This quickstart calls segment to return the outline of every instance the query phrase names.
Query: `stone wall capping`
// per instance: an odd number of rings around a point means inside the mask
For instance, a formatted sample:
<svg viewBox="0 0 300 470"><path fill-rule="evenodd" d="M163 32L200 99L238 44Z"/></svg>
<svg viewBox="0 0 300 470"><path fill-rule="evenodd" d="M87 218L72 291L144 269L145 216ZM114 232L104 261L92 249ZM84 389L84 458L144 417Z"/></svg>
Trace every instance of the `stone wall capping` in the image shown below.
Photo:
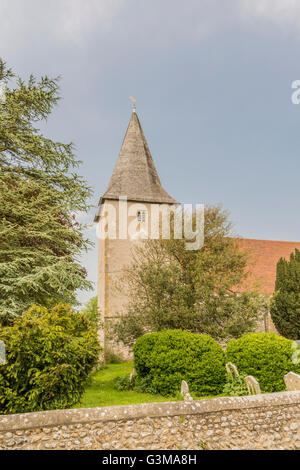
<svg viewBox="0 0 300 470"><path fill-rule="evenodd" d="M263 407L267 410L271 408L287 405L295 406L300 404L300 391L285 392L237 397L225 397L188 402L176 402L154 403L83 409L57 410L25 414L5 415L0 415L0 432L4 432L71 425L97 423L112 421L127 421L131 419L166 417L189 415L196 415L230 411L248 409L248 410Z"/></svg>

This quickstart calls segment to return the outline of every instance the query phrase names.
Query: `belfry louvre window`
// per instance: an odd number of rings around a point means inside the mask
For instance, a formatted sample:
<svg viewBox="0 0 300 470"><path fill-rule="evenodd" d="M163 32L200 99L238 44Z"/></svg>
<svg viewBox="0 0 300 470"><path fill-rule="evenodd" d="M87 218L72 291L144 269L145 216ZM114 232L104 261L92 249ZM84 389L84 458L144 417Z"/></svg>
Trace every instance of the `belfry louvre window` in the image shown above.
<svg viewBox="0 0 300 470"><path fill-rule="evenodd" d="M137 216L138 223L139 222L143 223L146 222L146 211L138 211Z"/></svg>

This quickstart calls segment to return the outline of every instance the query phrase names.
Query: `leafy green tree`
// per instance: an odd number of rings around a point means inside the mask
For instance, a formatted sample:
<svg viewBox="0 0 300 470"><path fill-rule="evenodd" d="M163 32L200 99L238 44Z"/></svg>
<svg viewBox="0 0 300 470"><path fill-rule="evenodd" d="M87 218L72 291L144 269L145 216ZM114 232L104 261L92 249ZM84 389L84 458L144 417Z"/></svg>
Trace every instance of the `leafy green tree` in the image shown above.
<svg viewBox="0 0 300 470"><path fill-rule="evenodd" d="M99 316L98 301L98 297L96 296L92 298L91 298L84 308L81 313L87 318L97 327L99 326L99 320L100 314Z"/></svg>
<svg viewBox="0 0 300 470"><path fill-rule="evenodd" d="M56 142L43 136L37 126L40 121L46 120L59 100L59 91L58 80L45 77L38 81L32 75L27 83L15 76L0 59L0 80L7 85L5 100L0 103L0 323L7 326L16 317L26 311L32 303L51 307L61 301L76 304L76 289L90 289L90 284L86 279L86 273L79 263L79 257L82 251L88 249L89 243L83 235L84 227L77 222L74 214L88 209L87 200L91 193L89 188L75 170L79 163L73 153L73 145Z"/></svg>
<svg viewBox="0 0 300 470"><path fill-rule="evenodd" d="M298 340L300 337L300 254L299 250L295 249L295 252L291 253L289 262L282 258L278 261L277 268L277 272L275 289L275 293L271 302L271 313L272 319L279 333L288 338Z"/></svg>
<svg viewBox="0 0 300 470"><path fill-rule="evenodd" d="M127 313L113 328L118 339L129 345L133 344L138 337L148 332L159 331L166 329L180 329L200 333L206 333L217 339L225 339L239 336L254 329L259 316L265 307L265 298L256 293L238 292L236 287L246 278L245 269L247 265L247 254L240 251L234 239L230 238L231 228L227 213L217 207L207 207L205 213L205 246L199 251L189 251L185 249L185 240L150 240L138 249L132 266L127 271L122 285L127 287L130 300L128 306Z"/></svg>

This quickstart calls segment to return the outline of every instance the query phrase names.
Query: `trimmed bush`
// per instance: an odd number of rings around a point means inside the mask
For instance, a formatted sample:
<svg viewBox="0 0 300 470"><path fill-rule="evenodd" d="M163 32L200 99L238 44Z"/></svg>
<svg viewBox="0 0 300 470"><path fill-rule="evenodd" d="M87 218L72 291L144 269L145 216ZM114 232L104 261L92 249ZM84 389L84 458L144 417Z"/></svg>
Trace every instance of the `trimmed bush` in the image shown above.
<svg viewBox="0 0 300 470"><path fill-rule="evenodd" d="M228 360L236 365L240 373L253 376L259 381L262 392L277 392L285 390L284 375L291 371L298 373L300 372L300 365L293 364L292 359L293 352L292 347L293 342L274 333L251 333L243 336L237 340L233 340L228 343L226 353Z"/></svg>
<svg viewBox="0 0 300 470"><path fill-rule="evenodd" d="M199 334L195 334L180 330L168 330L145 335L137 339L134 349L134 361L138 380L145 379L152 382L153 390L165 396L177 394L180 390L182 380L186 380L189 386L191 392L198 396L215 395L221 393L226 382L225 359L225 355L222 349L218 343L208 335Z"/></svg>
<svg viewBox="0 0 300 470"><path fill-rule="evenodd" d="M0 366L0 413L18 413L65 408L73 406L80 400L90 373L97 363L99 352L96 330L84 316L71 310L70 305L60 304L50 311L45 308L34 306L25 314L16 321L12 327L3 328L0 332L0 340L4 341L6 348L6 364Z"/></svg>

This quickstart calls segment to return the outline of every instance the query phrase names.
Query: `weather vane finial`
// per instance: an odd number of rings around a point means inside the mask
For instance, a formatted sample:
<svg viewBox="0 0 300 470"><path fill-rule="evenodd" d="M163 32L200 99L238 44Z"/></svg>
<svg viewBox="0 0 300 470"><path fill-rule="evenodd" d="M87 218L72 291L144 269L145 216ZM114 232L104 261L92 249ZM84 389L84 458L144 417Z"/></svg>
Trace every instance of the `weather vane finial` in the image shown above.
<svg viewBox="0 0 300 470"><path fill-rule="evenodd" d="M133 106L133 112L136 112L136 104L137 100L135 98L131 97L130 96L130 100L134 103Z"/></svg>

